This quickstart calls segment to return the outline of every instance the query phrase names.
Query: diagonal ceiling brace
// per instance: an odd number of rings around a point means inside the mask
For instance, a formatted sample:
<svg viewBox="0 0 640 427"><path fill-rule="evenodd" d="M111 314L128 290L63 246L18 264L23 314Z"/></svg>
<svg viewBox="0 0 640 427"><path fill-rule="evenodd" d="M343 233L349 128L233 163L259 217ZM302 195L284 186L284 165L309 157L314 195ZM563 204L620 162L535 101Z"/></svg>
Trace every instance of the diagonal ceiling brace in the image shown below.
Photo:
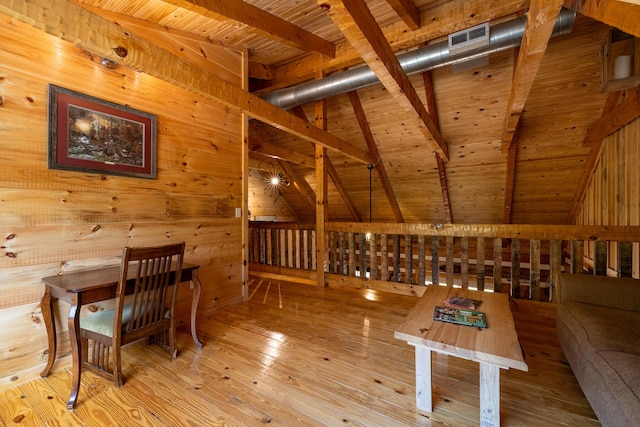
<svg viewBox="0 0 640 427"><path fill-rule="evenodd" d="M408 115L408 121L414 124L426 138L433 149L444 161L448 161L448 148L439 130L435 125L418 95L409 78L402 68L396 56L375 19L371 14L364 0L317 0L321 5L329 4L328 14L369 67L376 75L380 81Z"/></svg>

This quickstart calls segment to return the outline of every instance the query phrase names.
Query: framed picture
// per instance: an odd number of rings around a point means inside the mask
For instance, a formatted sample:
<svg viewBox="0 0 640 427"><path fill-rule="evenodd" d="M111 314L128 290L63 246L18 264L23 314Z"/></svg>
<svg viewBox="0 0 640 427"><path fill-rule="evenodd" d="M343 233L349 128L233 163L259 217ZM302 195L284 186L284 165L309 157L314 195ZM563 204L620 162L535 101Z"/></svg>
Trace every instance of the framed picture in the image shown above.
<svg viewBox="0 0 640 427"><path fill-rule="evenodd" d="M49 143L48 168L156 179L156 119L154 115L49 84Z"/></svg>

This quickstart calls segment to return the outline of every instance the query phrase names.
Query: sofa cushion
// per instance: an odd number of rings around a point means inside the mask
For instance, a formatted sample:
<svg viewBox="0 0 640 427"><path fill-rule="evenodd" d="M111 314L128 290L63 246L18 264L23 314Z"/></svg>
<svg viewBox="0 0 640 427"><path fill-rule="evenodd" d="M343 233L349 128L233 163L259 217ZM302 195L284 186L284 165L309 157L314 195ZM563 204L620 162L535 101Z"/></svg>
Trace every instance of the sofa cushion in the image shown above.
<svg viewBox="0 0 640 427"><path fill-rule="evenodd" d="M560 274L558 288L561 303L572 301L620 309L624 310L640 312L640 280L636 279L597 276L582 274Z"/></svg>
<svg viewBox="0 0 640 427"><path fill-rule="evenodd" d="M640 335L636 326L640 320L640 314L635 312L615 309L589 304L566 301L558 308L558 335L563 350L586 396L603 425L608 427L633 426L640 426Z"/></svg>
<svg viewBox="0 0 640 427"><path fill-rule="evenodd" d="M615 309L602 306L566 301L563 305L574 321L570 328L574 330L579 329L583 330L588 341L595 350L621 352L640 355L640 329L638 323L640 316L637 312Z"/></svg>
<svg viewBox="0 0 640 427"><path fill-rule="evenodd" d="M613 394L618 400L623 412L631 418L635 420L635 425L640 425L640 355L620 352L601 351L599 354L604 362L615 371L614 378L605 378L605 380L610 387ZM605 374L606 370L600 370Z"/></svg>

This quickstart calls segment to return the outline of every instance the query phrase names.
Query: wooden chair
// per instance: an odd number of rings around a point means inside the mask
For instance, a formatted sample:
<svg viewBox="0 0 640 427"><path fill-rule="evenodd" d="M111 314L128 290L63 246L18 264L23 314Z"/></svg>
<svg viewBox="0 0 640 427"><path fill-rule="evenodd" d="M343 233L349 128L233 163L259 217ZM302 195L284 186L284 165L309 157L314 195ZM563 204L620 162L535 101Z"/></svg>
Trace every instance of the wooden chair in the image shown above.
<svg viewBox="0 0 640 427"><path fill-rule="evenodd" d="M181 274L185 243L181 243L155 247L124 247L120 270L120 276L115 299L115 307L88 315L80 320L82 354L82 367L115 382L118 387L123 385L121 363L121 346L145 337L161 345L168 350L172 359L176 358L174 311L175 298Z"/></svg>

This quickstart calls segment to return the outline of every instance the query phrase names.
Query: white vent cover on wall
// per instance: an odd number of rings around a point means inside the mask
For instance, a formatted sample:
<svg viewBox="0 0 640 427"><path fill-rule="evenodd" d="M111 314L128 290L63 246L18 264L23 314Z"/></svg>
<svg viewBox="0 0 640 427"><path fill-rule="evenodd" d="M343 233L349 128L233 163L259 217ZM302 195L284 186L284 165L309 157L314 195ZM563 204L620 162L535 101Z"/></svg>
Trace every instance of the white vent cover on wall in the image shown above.
<svg viewBox="0 0 640 427"><path fill-rule="evenodd" d="M453 55L472 50L489 44L489 24L488 22L448 35L448 42L449 54Z"/></svg>

